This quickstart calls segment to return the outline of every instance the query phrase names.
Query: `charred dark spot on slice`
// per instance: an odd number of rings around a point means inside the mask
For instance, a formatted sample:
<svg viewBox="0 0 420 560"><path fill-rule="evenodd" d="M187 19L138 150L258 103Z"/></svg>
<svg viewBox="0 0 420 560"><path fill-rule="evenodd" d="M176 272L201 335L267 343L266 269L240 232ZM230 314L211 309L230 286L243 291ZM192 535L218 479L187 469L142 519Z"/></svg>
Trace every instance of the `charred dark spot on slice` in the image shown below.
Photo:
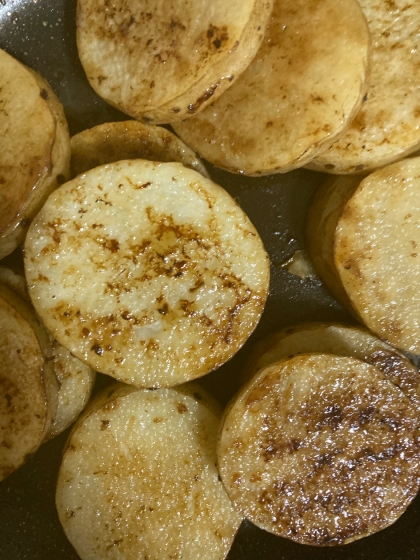
<svg viewBox="0 0 420 560"><path fill-rule="evenodd" d="M169 310L169 307L167 303L165 303L162 307L158 308L158 312L163 315L167 315Z"/></svg>
<svg viewBox="0 0 420 560"><path fill-rule="evenodd" d="M145 183L140 185L136 185L135 188L137 190L139 190L147 188L151 185L152 185L152 182L149 181Z"/></svg>
<svg viewBox="0 0 420 560"><path fill-rule="evenodd" d="M96 343L92 345L91 350L97 354L98 356L102 356L104 351L102 347L98 344Z"/></svg>
<svg viewBox="0 0 420 560"><path fill-rule="evenodd" d="M180 414L187 412L188 410L187 406L183 403L178 403L177 405L177 409Z"/></svg>
<svg viewBox="0 0 420 560"><path fill-rule="evenodd" d="M325 169L327 169L331 170L335 168L335 165L333 164L326 164L325 167Z"/></svg>
<svg viewBox="0 0 420 560"><path fill-rule="evenodd" d="M213 96L216 90L220 84L220 82L216 82L218 83L214 84L204 92L204 94L197 99L196 102L188 105L188 109L189 113L196 113L203 103L204 103Z"/></svg>
<svg viewBox="0 0 420 560"><path fill-rule="evenodd" d="M43 88L40 91L40 95L42 99L47 100L49 99L49 95L47 90Z"/></svg>
<svg viewBox="0 0 420 560"><path fill-rule="evenodd" d="M100 428L102 431L106 429L110 426L110 421L108 420L101 420L101 428Z"/></svg>

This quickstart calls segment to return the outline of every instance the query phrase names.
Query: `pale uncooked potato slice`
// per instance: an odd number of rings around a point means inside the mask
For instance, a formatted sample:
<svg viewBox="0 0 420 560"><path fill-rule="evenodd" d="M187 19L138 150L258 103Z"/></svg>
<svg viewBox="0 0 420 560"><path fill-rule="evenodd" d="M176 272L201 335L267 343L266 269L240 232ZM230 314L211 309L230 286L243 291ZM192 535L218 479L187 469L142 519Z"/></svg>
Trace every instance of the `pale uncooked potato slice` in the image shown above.
<svg viewBox="0 0 420 560"><path fill-rule="evenodd" d="M131 384L148 387L171 386L203 375L230 359L244 343L258 322L265 304L269 282L269 262L261 240L248 218L226 191L208 179L178 163L159 163L142 160L128 160L96 168L69 182L52 194L32 224L25 242L25 266L30 295L36 309L55 338L75 355L94 369Z"/></svg>
<svg viewBox="0 0 420 560"><path fill-rule="evenodd" d="M143 124L137 121L125 121L102 124L77 134L71 138L71 172L73 177L99 165L127 159L143 159L160 162L179 162L188 167L194 169L208 178L208 174L204 165L192 150L170 131L162 127Z"/></svg>
<svg viewBox="0 0 420 560"><path fill-rule="evenodd" d="M0 259L10 254L24 239L30 221L40 208L47 197L69 174L70 146L68 130L62 106L47 82L40 76L16 60L4 51L0 49L0 137L7 138L0 153L0 172L2 181L0 187L2 202L0 210Z"/></svg>
<svg viewBox="0 0 420 560"><path fill-rule="evenodd" d="M356 0L316 0L276 0L268 30L260 50L248 68L233 86L200 114L172 126L182 139L202 156L215 165L233 172L257 175L288 171L305 164L328 147L353 118L360 106L365 92L365 81L369 47L369 35L365 19Z"/></svg>
<svg viewBox="0 0 420 560"><path fill-rule="evenodd" d="M54 377L51 367L44 360L44 346L48 344L48 339L29 305L6 286L0 284L0 380L0 480L4 479L22 465L38 448L44 440L55 414L56 400Z"/></svg>
<svg viewBox="0 0 420 560"><path fill-rule="evenodd" d="M207 404L205 394L201 388L185 392L181 389L140 390L125 386L108 390L77 424L70 437L59 473L56 500L59 517L67 536L82 560L102 560L123 558L127 560L173 558L209 560L223 560L227 555L242 518L234 509L218 476L216 465L216 444L220 419Z"/></svg>
<svg viewBox="0 0 420 560"><path fill-rule="evenodd" d="M169 1L141 0L116 0L104 10L103 3L96 0L78 0L77 27L77 40L79 55L89 81L94 90L113 106L134 117L145 122L166 123L181 119L202 109L226 90L245 69L255 55L262 41L273 5L273 0L233 0L227 3L223 0L173 0Z"/></svg>
<svg viewBox="0 0 420 560"><path fill-rule="evenodd" d="M420 21L420 3L409 0L393 0L389 2L373 0L359 0L368 23L372 38L372 49L370 61L370 72L366 100L352 123L332 146L309 165L310 168L337 174L367 172L391 163L417 150L420 146L420 78L418 70L420 63L420 44L418 32Z"/></svg>
<svg viewBox="0 0 420 560"><path fill-rule="evenodd" d="M420 480L420 419L418 410L402 392L375 367L355 359L324 354L303 354L274 363L262 370L241 391L226 413L218 447L218 464L222 480L235 506L247 518L261 528L303 544L331 546L345 544L383 529L397 520L417 494Z"/></svg>
<svg viewBox="0 0 420 560"><path fill-rule="evenodd" d="M420 374L417 368L402 354L378 338L363 327L353 326L334 323L306 323L292 327L288 327L271 335L257 344L247 362L244 377L248 380L260 369L264 368L279 360L303 353L326 353L346 357L352 357L375 366L384 376L402 390L405 394L416 406L420 406Z"/></svg>
<svg viewBox="0 0 420 560"><path fill-rule="evenodd" d="M420 354L420 294L418 288L420 284L420 210L418 202L420 191L420 158L408 158L371 174L361 182L342 210L334 235L334 264L342 284L353 307L370 330L399 348L415 354Z"/></svg>

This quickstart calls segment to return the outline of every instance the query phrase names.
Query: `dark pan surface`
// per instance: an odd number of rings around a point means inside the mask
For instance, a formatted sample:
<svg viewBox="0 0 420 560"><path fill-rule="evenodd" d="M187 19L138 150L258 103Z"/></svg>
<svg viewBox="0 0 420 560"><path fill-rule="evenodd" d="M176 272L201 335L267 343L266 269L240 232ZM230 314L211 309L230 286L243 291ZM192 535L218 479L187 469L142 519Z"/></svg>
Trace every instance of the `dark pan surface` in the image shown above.
<svg viewBox="0 0 420 560"><path fill-rule="evenodd" d="M287 272L281 265L290 258L297 249L303 248L303 224L308 203L315 188L325 179L322 175L304 170L258 179L252 179L230 174L208 166L213 179L229 191L248 214L260 233L271 258L272 268L271 292L260 324L248 343L229 363L203 379L203 383L225 404L237 388L240 371L253 343L265 335L287 325L306 320L351 320L318 279L302 279ZM0 0L0 46L18 59L40 72L50 83L63 104L72 134L103 122L126 119L124 115L105 104L89 87L78 59L75 40L75 18L76 0ZM0 560L77 560L78 556L66 538L59 523L54 504L55 483L60 463L61 452L67 436L67 432L43 446L28 463L0 484ZM284 560L294 558L301 560L335 559L340 560L420 560L420 498L417 498L398 522L389 528L375 535L343 547L321 548L302 546L261 531L248 522L243 523L227 560ZM105 377L100 376L99 385L106 383ZM0 138L0 145L8 139Z"/></svg>

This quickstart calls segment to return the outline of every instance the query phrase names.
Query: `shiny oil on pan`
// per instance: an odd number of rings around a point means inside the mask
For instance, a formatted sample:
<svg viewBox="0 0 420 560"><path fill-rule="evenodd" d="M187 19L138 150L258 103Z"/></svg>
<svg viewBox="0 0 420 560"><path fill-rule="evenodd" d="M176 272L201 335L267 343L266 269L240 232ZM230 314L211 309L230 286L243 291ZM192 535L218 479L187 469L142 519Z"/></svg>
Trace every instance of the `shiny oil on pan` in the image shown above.
<svg viewBox="0 0 420 560"><path fill-rule="evenodd" d="M260 233L271 260L271 291L262 320L248 343L232 360L203 380L204 385L225 405L238 387L241 369L254 342L287 325L302 321L321 320L351 321L350 317L330 295L316 276L304 278L290 274L283 265L303 246L303 226L307 207L314 190L324 179L323 175L305 170L297 170L284 175L274 175L263 178L248 178L227 173L208 166L211 177L237 199ZM89 86L77 56L75 36L76 0L0 0L0 47L38 71L48 80L64 106L71 134L104 122L127 118L99 99ZM61 529L54 503L55 486L63 448L68 432L47 443L20 469L0 484L0 560L77 560L77 555ZM248 522L243 523L227 560L284 560L288 558L350 560L420 560L420 498L417 498L394 525L372 536L342 547L324 548L300 545L258 529Z"/></svg>

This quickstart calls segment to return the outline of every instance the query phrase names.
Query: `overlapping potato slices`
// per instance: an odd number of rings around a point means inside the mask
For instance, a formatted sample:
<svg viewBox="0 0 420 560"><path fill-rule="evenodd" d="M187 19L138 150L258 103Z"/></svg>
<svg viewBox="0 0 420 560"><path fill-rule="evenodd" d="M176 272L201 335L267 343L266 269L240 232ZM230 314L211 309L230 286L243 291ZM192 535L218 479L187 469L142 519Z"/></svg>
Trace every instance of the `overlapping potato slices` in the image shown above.
<svg viewBox="0 0 420 560"><path fill-rule="evenodd" d="M340 1L276 0L272 17L263 43L252 63L233 86L201 113L182 122L172 124L175 130L187 144L216 166L235 172L250 175L260 175L278 172L285 172L305 164L328 147L354 117L361 104L366 88L365 82L370 40L366 22L358 2L351 0Z"/></svg>
<svg viewBox="0 0 420 560"><path fill-rule="evenodd" d="M293 356L264 367L240 392L226 412L218 448L219 470L224 484L235 506L244 516L263 529L303 544L320 545L341 545L374 533L390 525L401 515L418 492L420 477L420 419L418 407L374 366L353 358L318 353Z"/></svg>
<svg viewBox="0 0 420 560"><path fill-rule="evenodd" d="M49 361L48 368L53 370L56 380L53 384L58 384L54 407L55 411L50 426L45 435L46 440L59 434L74 422L87 403L92 392L96 374L95 371L75 357L65 348L48 334L49 344L42 348L45 360ZM0 267L0 285L4 285L26 301L30 303L30 301L24 276L18 272L6 267Z"/></svg>
<svg viewBox="0 0 420 560"><path fill-rule="evenodd" d="M49 347L49 338L29 304L6 286L0 283L0 424L0 480L4 479L24 463L38 448L44 440L49 431L56 412L58 387L52 366L44 359Z"/></svg>
<svg viewBox="0 0 420 560"><path fill-rule="evenodd" d="M420 407L420 373L408 358L378 338L363 327L346 325L337 323L306 323L292 327L288 327L271 335L257 344L248 360L244 377L248 380L259 370L277 361L297 354L308 353L326 353L338 356L351 357L375 366L385 377L396 385L415 404Z"/></svg>
<svg viewBox="0 0 420 560"><path fill-rule="evenodd" d="M274 0L233 0L227 4L224 0L173 0L169 1L139 0L118 0L105 5L97 0L78 0L77 37L79 56L91 86L104 99L124 112L145 122L165 123L181 119L200 110L227 89L247 66L255 55L262 41Z"/></svg>
<svg viewBox="0 0 420 560"><path fill-rule="evenodd" d="M69 176L70 148L68 131L62 106L45 80L39 75L16 60L4 51L0 49L0 136L8 141L2 143L0 157L0 189L2 204L0 210L0 259L10 254L24 239L30 221L40 208L50 192Z"/></svg>
<svg viewBox="0 0 420 560"><path fill-rule="evenodd" d="M309 168L338 174L367 172L391 163L417 150L420 146L420 99L419 95L420 79L418 71L420 63L420 45L418 31L420 23L420 4L409 0L392 0L392 2L379 2L375 0L359 0L367 20L372 37L372 47L369 82L365 102L351 124L333 145L310 164Z"/></svg>
<svg viewBox="0 0 420 560"><path fill-rule="evenodd" d="M420 354L420 330L419 326L420 298L418 291L420 280L420 265L418 249L420 243L418 198L420 190L420 158L409 158L373 173L361 181L355 191L344 178L338 178L334 183L334 188L321 190L319 196L329 210L320 213L316 195L308 224L308 234L312 239L312 245L308 247L310 256L317 253L317 249L323 244L327 247L326 251L330 256L318 270L322 276L324 268L330 270L329 277L325 276L326 283L332 286L337 298L344 291L347 299L357 316L375 333L397 347L415 354ZM333 216L329 225L325 226L322 222L328 215ZM318 258L324 257L318 253Z"/></svg>
<svg viewBox="0 0 420 560"><path fill-rule="evenodd" d="M181 162L184 166L196 170L208 178L208 174L204 165L193 151L171 132L162 127L147 125L133 120L131 121L106 123L99 125L75 135L71 139L71 173L73 177L99 165L127 159L143 159L160 162Z"/></svg>
<svg viewBox="0 0 420 560"><path fill-rule="evenodd" d="M67 536L82 560L103 560L120 557L127 560L167 558L186 558L208 560L221 560L225 558L241 522L242 518L234 509L218 476L216 465L216 449L219 421L213 401L198 387L150 390L122 386L107 391L76 424L64 454L57 485L56 500L59 517Z"/></svg>
<svg viewBox="0 0 420 560"><path fill-rule="evenodd" d="M226 191L198 173L178 163L159 163L142 160L127 160L96 168L75 178L53 193L31 225L25 244L25 266L30 296L36 309L55 338L75 355L94 369L131 384L148 387L171 386L203 375L230 359L244 343L258 322L265 304L269 283L269 262L260 238L248 218Z"/></svg>

